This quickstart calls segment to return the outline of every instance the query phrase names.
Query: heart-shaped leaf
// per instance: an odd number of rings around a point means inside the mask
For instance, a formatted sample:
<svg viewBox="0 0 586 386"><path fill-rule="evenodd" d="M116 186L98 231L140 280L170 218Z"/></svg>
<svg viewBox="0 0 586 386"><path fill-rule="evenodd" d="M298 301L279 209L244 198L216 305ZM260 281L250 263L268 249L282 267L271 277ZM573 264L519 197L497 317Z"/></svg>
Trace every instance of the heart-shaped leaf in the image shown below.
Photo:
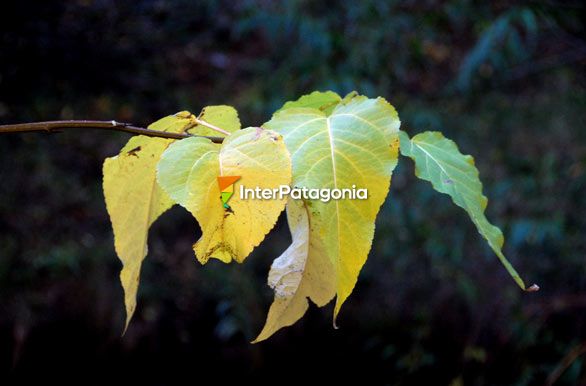
<svg viewBox="0 0 586 386"><path fill-rule="evenodd" d="M329 116L327 112L313 108L288 108L277 113L263 126L281 133L291 154L293 167L293 185L313 189L368 189L368 200L341 199L328 202L313 201L308 221L319 225L310 229L315 232L323 239L324 247L335 267L337 299L334 316L339 312L341 306L353 290L359 273L367 258L374 234L374 222L380 207L384 201L390 185L391 174L397 162L399 142L397 134L400 123L395 109L383 98L371 99L350 96L335 107Z"/></svg>
<svg viewBox="0 0 586 386"><path fill-rule="evenodd" d="M240 197L239 184L248 188L277 189L282 185L289 185L291 180L291 159L281 136L273 131L256 128L247 128L227 136L222 145L216 144L205 138L195 137L178 141L165 151L158 166L158 180L160 185L172 198L194 215L202 228L202 236L194 246L195 253L199 261L204 263L213 257L225 262L233 261L242 262L274 226L279 215L285 207L286 197L265 200ZM225 177L238 176L237 186L233 188L228 210L222 204L222 190L217 179L221 176Z"/></svg>

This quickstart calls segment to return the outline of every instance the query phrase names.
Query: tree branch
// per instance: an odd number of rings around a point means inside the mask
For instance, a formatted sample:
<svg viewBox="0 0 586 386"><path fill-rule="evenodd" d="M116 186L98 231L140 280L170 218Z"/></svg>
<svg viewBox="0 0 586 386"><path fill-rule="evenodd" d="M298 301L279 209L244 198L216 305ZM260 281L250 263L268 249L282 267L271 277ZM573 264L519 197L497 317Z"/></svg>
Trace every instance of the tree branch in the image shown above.
<svg viewBox="0 0 586 386"><path fill-rule="evenodd" d="M124 132L153 137L176 139L180 139L197 136L185 133L174 133L154 130L133 126L132 124L113 121L74 120L64 120L62 121L54 121L14 124L0 125L0 134L24 132L45 132L49 133L58 132L71 129L98 129ZM199 119L197 123L223 133L230 134L223 130ZM210 140L215 143L222 143L223 137L200 136Z"/></svg>

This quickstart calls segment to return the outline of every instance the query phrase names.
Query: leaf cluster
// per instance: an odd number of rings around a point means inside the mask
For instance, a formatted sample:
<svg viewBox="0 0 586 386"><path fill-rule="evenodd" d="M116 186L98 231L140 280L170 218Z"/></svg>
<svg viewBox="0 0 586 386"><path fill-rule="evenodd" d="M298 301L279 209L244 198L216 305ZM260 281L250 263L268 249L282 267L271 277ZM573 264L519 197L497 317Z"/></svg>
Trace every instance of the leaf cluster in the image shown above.
<svg viewBox="0 0 586 386"><path fill-rule="evenodd" d="M211 258L242 263L270 232L285 209L293 243L272 263L267 282L275 294L265 325L254 342L265 340L278 330L299 320L309 307L309 300L321 307L335 298L334 323L343 304L351 294L372 246L377 215L388 194L393 172L400 154L413 160L418 178L431 183L436 191L449 195L454 203L466 211L479 232L521 288L534 291L537 286L527 287L502 252L504 239L501 231L489 222L484 213L487 203L473 158L460 152L456 144L438 132L424 132L411 137L400 129L400 120L395 108L383 98L369 98L353 92L343 97L330 91L315 92L284 104L269 121L258 127L242 128L236 110L229 106L207 106L197 117L186 111L165 117L149 126L152 130L193 134L189 138L178 140L137 136L131 138L118 155L104 160L104 193L115 236L115 249L123 265L120 277L124 291L128 325L134 312L142 262L147 254L147 237L149 228L156 219L175 204L182 206L196 218L203 233L193 247L196 258L203 264ZM247 186L274 189L284 185L314 189L347 189L357 186L368 190L368 200L299 200L283 197L267 200L243 199L233 185L229 208L224 207L219 200L224 190L218 183L218 177L239 176ZM210 128L222 128L223 144L215 143L204 137L215 134Z"/></svg>

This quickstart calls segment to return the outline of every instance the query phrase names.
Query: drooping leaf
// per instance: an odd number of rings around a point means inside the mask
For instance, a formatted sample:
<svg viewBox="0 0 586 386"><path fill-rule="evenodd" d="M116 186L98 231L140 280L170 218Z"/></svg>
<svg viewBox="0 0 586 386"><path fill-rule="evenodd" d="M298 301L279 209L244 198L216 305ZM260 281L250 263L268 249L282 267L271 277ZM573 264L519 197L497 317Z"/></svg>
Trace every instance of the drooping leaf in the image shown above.
<svg viewBox="0 0 586 386"><path fill-rule="evenodd" d="M318 189L325 188L352 189L352 187L368 189L368 200L363 200L313 201L309 221L319 225L314 231L323 239L324 246L335 267L337 300L333 317L338 314L341 306L353 290L359 273L367 258L373 238L375 218L388 192L392 172L397 162L399 144L397 135L400 122L394 108L382 98L372 99L358 97L337 105L329 117L324 111L311 108L289 108L276 113L265 126L282 134L292 157L294 186Z"/></svg>
<svg viewBox="0 0 586 386"><path fill-rule="evenodd" d="M211 124L231 133L240 130L241 126L240 119L239 121L237 110L231 106L223 105L217 105L213 106L207 106L203 108L198 118L199 119ZM187 132L191 134L202 136L209 136L224 137L225 135L208 127L199 124L197 124Z"/></svg>
<svg viewBox="0 0 586 386"><path fill-rule="evenodd" d="M282 328L293 324L303 316L308 308L308 298L321 307L328 303L336 294L335 272L331 261L324 249L323 243L317 232L316 224L309 221L310 215L310 210L307 204L301 200L294 200L290 199L287 204L287 216L292 238L292 243L284 253L273 261L268 279L269 286L275 291L275 297L268 314L265 326L253 343L259 342L268 338L277 331ZM313 221L319 221L319 216L312 216Z"/></svg>
<svg viewBox="0 0 586 386"><path fill-rule="evenodd" d="M524 282L506 258L502 252L504 238L500 229L489 222L484 213L488 201L482 192L482 186L474 160L470 155L463 155L454 142L446 138L439 132L426 132L416 135L410 139L406 133L400 132L400 148L402 154L413 159L415 163L417 177L430 182L435 190L449 195L455 204L464 209L468 214L480 233L487 241L509 273L521 288L526 289ZM530 290L535 290L537 286L532 286Z"/></svg>
<svg viewBox="0 0 586 386"><path fill-rule="evenodd" d="M278 110L275 114L281 111L292 108L312 108L324 111L328 116L335 107L343 99L338 94L332 91L327 91L323 92L315 91L311 93L303 96L298 99L298 100L286 102L281 109Z"/></svg>
<svg viewBox="0 0 586 386"><path fill-rule="evenodd" d="M258 128L249 128L235 132L227 137L221 146L203 138L188 138L175 143L164 153L158 166L158 180L163 189L177 202L194 215L202 229L202 235L193 248L199 261L204 263L213 257L225 262L233 261L242 262L274 226L279 215L285 207L286 197L268 200L242 199L238 185L242 185L249 188L274 189L282 185L288 185L291 180L291 159L281 136L275 132ZM230 210L225 209L222 205L221 194L217 179L218 176L240 176L229 202Z"/></svg>
<svg viewBox="0 0 586 386"><path fill-rule="evenodd" d="M147 239L149 226L163 213L173 205L173 200L156 184L156 165L162 153L174 140L141 136L133 136L117 156L106 158L103 167L103 187L107 209L111 220L114 233L116 252L123 264L120 279L125 292L126 328L136 308L136 298L142 262L147 254ZM185 111L164 118L150 125L148 129L180 133L193 125L193 115Z"/></svg>

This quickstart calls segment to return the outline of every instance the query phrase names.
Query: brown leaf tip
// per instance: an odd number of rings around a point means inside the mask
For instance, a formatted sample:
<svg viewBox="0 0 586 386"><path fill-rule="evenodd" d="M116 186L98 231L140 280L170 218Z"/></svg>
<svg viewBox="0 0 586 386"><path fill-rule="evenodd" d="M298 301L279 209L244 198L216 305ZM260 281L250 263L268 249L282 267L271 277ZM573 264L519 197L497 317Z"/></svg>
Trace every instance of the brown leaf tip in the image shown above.
<svg viewBox="0 0 586 386"><path fill-rule="evenodd" d="M338 330L340 328L338 324L337 323L336 318L334 317L332 325L333 327L333 329Z"/></svg>
<svg viewBox="0 0 586 386"><path fill-rule="evenodd" d="M540 287L536 284L531 285L529 288L526 289L527 292L536 292L540 290Z"/></svg>

